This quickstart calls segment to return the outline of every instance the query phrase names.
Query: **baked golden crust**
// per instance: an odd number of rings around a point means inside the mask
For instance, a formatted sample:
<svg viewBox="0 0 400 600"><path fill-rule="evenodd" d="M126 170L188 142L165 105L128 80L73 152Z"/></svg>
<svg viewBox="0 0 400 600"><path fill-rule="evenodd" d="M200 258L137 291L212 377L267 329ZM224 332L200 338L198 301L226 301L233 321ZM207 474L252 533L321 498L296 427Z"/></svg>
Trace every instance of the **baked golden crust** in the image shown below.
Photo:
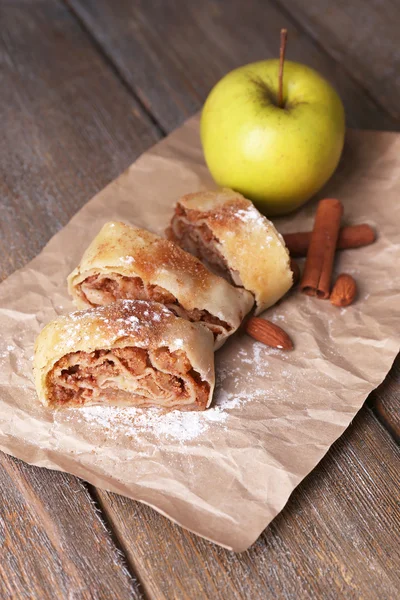
<svg viewBox="0 0 400 600"><path fill-rule="evenodd" d="M227 337L238 328L243 318L250 310L254 301L253 296L244 290L233 287L227 281L211 272L197 259L172 242L147 231L118 222L109 222L104 226L85 252L79 266L68 276L68 288L78 308L83 308L115 301L116 296L134 299L152 299L162 302L172 310L190 320L202 322L215 333L215 348L220 347Z"/></svg>
<svg viewBox="0 0 400 600"><path fill-rule="evenodd" d="M233 282L244 287L254 295L257 307L256 314L258 314L278 301L292 286L292 273L290 267L289 253L282 238L271 222L258 211L251 202L238 193L227 189L216 192L201 192L188 194L179 200L167 235L187 250L195 254L220 270L227 270Z"/></svg>
<svg viewBox="0 0 400 600"><path fill-rule="evenodd" d="M137 406L161 406L168 409L203 410L211 403L214 385L213 336L206 328L176 316L161 304L153 302L124 300L110 305L85 310L58 317L44 328L36 341L34 359L34 379L40 401L47 406L75 406L85 404L109 402ZM109 375L98 377L99 366L111 362L118 367ZM55 384L74 390L63 402ZM181 368L182 363L187 365L186 370ZM157 398L157 388L162 390ZM144 366L138 370L143 359Z"/></svg>

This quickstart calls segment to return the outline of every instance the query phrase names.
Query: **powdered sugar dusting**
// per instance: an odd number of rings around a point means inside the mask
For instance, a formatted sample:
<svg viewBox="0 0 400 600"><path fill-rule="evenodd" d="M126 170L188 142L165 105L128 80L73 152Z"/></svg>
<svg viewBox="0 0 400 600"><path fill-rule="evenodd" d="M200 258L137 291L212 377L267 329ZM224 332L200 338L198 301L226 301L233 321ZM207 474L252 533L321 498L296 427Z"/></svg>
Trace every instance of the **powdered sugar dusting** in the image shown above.
<svg viewBox="0 0 400 600"><path fill-rule="evenodd" d="M68 413L67 421L77 417L79 422L85 422L90 426L96 426L102 428L109 438L119 438L124 435L132 438L145 434L152 434L159 439L166 438L184 442L194 439L205 432L213 425L225 428L225 424L229 416L229 411L239 408L246 400L221 390L213 406L204 412L189 411L185 412L177 410L165 413L161 408L149 408L145 409L132 407L102 406L90 406L77 409L70 409L64 412L64 415Z"/></svg>
<svg viewBox="0 0 400 600"><path fill-rule="evenodd" d="M143 435L155 436L158 440L167 439L183 443L193 440L206 433L213 435L220 431L226 431L229 419L235 416L234 410L241 410L247 402L265 400L265 389L251 386L248 392L243 392L244 384L246 365L256 365L261 376L266 378L271 374L268 358L274 351L258 343L250 343L247 348L240 348L233 361L231 357L221 358L218 362L216 387L212 407L203 412L175 410L167 413L159 408L143 408L108 406L91 406L64 411L60 417L75 420L92 428L100 428L108 438L118 440L127 438L134 439Z"/></svg>
<svg viewBox="0 0 400 600"><path fill-rule="evenodd" d="M127 255L128 256L119 257L119 262L123 264L131 264L136 261L135 260L133 256Z"/></svg>
<svg viewBox="0 0 400 600"><path fill-rule="evenodd" d="M68 338L53 346L56 351L75 348L76 342L82 340L82 321L91 320L97 324L97 328L92 327L90 338L94 345L106 335L112 340L119 337L135 335L139 332L143 335L149 332L159 323L163 320L177 318L164 305L144 300L121 300L113 304L105 306L101 306L82 311L75 311L66 316L60 317L60 323L67 325ZM83 339L88 340L88 336L84 335Z"/></svg>
<svg viewBox="0 0 400 600"><path fill-rule="evenodd" d="M256 209L256 207L250 204L247 208L235 211L235 214L242 222L247 223L253 228L257 228L264 231L266 235L265 236L264 243L259 247L263 249L269 248L272 242L279 246L281 245L285 246L283 238L275 229L270 221Z"/></svg>
<svg viewBox="0 0 400 600"><path fill-rule="evenodd" d="M250 205L247 209L240 209L234 213L244 222L257 222L260 224L264 225L266 220L257 210L255 207Z"/></svg>
<svg viewBox="0 0 400 600"><path fill-rule="evenodd" d="M0 354L0 358L3 358L8 357L11 352L13 352L16 348L15 346L11 345L7 345L6 349L2 352Z"/></svg>
<svg viewBox="0 0 400 600"><path fill-rule="evenodd" d="M108 436L112 438L118 438L123 435L130 437L136 437L142 434L151 434L160 439L165 438L173 439L183 442L196 438L208 429L211 423L224 423L229 415L219 407L215 407L203 412L183 412L176 410L166 413L157 408L142 409L131 407L97 406L90 406L79 409L79 422L84 421L91 425L97 425L104 429Z"/></svg>

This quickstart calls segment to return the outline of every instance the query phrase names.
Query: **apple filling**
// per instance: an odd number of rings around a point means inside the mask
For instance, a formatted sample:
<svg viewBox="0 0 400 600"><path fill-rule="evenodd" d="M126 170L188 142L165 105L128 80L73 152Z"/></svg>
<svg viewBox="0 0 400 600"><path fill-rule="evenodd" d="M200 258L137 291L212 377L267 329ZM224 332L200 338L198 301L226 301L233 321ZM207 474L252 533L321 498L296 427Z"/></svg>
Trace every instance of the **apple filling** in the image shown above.
<svg viewBox="0 0 400 600"><path fill-rule="evenodd" d="M173 241L179 244L183 249L199 258L206 263L216 274L225 278L232 284L236 286L244 287L238 272L230 268L225 258L218 249L219 241L214 235L206 223L197 222L196 224L192 224L187 218L186 212L184 208L178 204L176 207L175 213L171 220L171 224L167 231L167 236Z"/></svg>
<svg viewBox="0 0 400 600"><path fill-rule="evenodd" d="M47 382L49 390L49 403L51 407L70 406L80 406L86 404L103 404L112 403L133 405L139 407L158 406L168 409L192 409L203 410L207 404L210 387L192 367L185 353L181 349L171 353L166 347L151 351L135 347L125 347L108 350L103 349L88 353L81 351L65 355L54 366L47 376Z"/></svg>
<svg viewBox="0 0 400 600"><path fill-rule="evenodd" d="M170 292L157 285L149 284L145 284L140 277L128 277L115 273L106 275L97 274L88 277L79 285L78 292L91 306L98 306L107 305L121 299L149 300L162 303L175 314L192 322L199 322L206 326L213 334L216 340L220 335L227 336L232 328L229 324L221 320L204 309L195 309L189 310L184 308Z"/></svg>

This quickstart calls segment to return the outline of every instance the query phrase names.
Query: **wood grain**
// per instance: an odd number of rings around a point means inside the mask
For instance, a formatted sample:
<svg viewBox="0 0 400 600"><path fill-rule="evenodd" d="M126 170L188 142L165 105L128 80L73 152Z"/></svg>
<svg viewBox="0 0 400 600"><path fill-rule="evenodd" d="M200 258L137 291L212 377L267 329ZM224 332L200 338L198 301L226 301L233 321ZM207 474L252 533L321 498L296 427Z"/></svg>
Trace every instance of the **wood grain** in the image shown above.
<svg viewBox="0 0 400 600"><path fill-rule="evenodd" d="M0 183L1 205L0 234L0 277L5 276L34 256L54 233L97 191L118 174L143 150L155 141L158 135L152 124L112 71L106 66L79 25L62 4L41 0L34 3L15 1L2 4L0 8L0 78L0 113L2 128L0 139ZM0 453L0 595L1 599L32 598L42 599L67 598L82 599L139 598L138 585L129 573L84 484L70 476L30 467Z"/></svg>
<svg viewBox="0 0 400 600"><path fill-rule="evenodd" d="M161 135L157 122L168 131L199 107L212 84L229 69L253 59L277 54L279 28L287 24L291 38L287 57L307 62L325 73L337 86L344 99L350 124L363 127L393 128L397 123L347 72L295 25L293 20L272 3L251 0L247 3L205 0L203 4L154 0L150 3L95 0L68 2L84 23L85 31L61 2L16 0L0 5L0 114L2 121L0 180L2 215L0 222L0 276L4 276L31 258L86 200L113 178ZM393 598L398 587L398 507L396 503L396 449L390 437L366 408L320 466L295 493L287 507L249 552L236 556L187 533L148 508L104 491L96 492L105 514L114 525L113 538L124 549L131 571L135 570L151 598L335 598ZM29 467L2 455L0 461L0 552L0 598L139 598L138 588L128 574L99 515L95 513L85 486L72 477Z"/></svg>
<svg viewBox="0 0 400 600"><path fill-rule="evenodd" d="M349 122L357 127L398 128L398 122L389 118L385 109L380 109L346 71L345 65L330 60L320 46L313 44L291 20L268 3L230 3L230 11L223 11L223 3L206 1L198 11L192 4L134 3L119 0L111 5L104 0L94 1L69 0L69 4L79 16L132 90L155 116L164 129L170 130L200 106L212 85L228 70L248 61L275 55L275 35L281 26L289 26L290 38L288 55L315 67L335 83L344 99ZM334 518L338 524L331 538L326 531L324 562L320 562L321 551L313 538L312 509L305 510L302 534L297 519L292 520L290 530L285 528L290 508L274 523L266 537L267 545L276 551L267 557L274 566L268 568L276 587L264 579L265 565L259 557L265 555L265 545L261 542L250 552L247 567L255 561L257 568L246 570L242 562L189 535L155 515L150 509L99 491L103 508L111 518L121 542L148 591L156 597L212 596L227 597L265 597L267 588L271 596L298 597L297 590L299 586L304 597L336 597L345 588L349 597L365 592L365 597L375 597L380 575L373 579L374 592L363 572L365 565L361 552L354 561L352 544L341 529L338 484L332 481L330 493L319 497L320 530ZM355 449L356 459L363 467L353 465L352 473L343 468L343 485L352 500L358 468L369 468L361 441ZM305 571L301 545L297 541L301 535L311 537L307 549L308 565ZM168 561L153 562L159 543L168 551ZM123 523L140 520L144 528L137 528L134 539ZM297 555L296 565L282 559L282 547L290 555ZM315 569L323 570L316 588L312 588ZM190 566L200 562L195 578L187 576ZM378 489L366 487L361 489L373 498ZM157 577L156 569L172 574L171 578ZM341 541L347 551L338 559L334 557L337 551L341 556ZM312 481L321 482L323 472L319 471ZM388 582L385 592L391 598L392 583ZM280 536L274 537L276 523L280 523ZM367 508L365 520L373 518ZM359 425L359 441L362 435L362 425ZM348 458L345 445L343 462ZM383 526L380 532L384 541L385 531ZM373 551L369 552L369 560L373 562ZM336 550L329 547L336 540ZM376 452L371 443L370 454ZM308 481L301 489L307 489ZM148 553L149 544L153 551Z"/></svg>
<svg viewBox="0 0 400 600"><path fill-rule="evenodd" d="M153 144L159 136L151 122L112 71L106 66L91 42L63 4L47 0L37 0L33 3L16 0L0 5L1 32L0 37L0 117L2 125L0 140L0 192L2 208L0 223L0 279L4 277L38 253L51 236L92 196L128 166L144 150Z"/></svg>
<svg viewBox="0 0 400 600"><path fill-rule="evenodd" d="M370 0L366 3L361 0L337 0L333 2L326 0L305 3L301 0L284 0L285 7L317 43L323 47L338 63L342 64L351 78L359 84L374 101L390 113L396 121L400 119L400 108L398 100L400 96L400 53L398 41L399 37L400 5L396 0Z"/></svg>
<svg viewBox="0 0 400 600"><path fill-rule="evenodd" d="M305 63L315 68L324 75L336 86L344 101L349 125L361 128L394 129L399 123L387 114L346 71L345 66L331 58L320 46L315 44L286 12L279 9L276 2L261 0L204 0L200 3L177 0L170 2L155 0L148 2L123 0L66 0L115 65L121 76L165 130L170 131L200 108L212 86L229 70L251 61L279 56L279 32L281 27L287 27L289 33L287 59Z"/></svg>
<svg viewBox="0 0 400 600"><path fill-rule="evenodd" d="M29 466L8 456L2 455L0 473L0 596L2 600L15 600L24 598L45 600L64 599L95 600L115 598L138 599L143 597L138 588L138 584L126 569L125 562L114 543L84 484L74 477Z"/></svg>
<svg viewBox="0 0 400 600"><path fill-rule="evenodd" d="M184 598L232 600L249 598L253 600L313 598L317 599L360 598L367 600L393 600L400 585L399 561L400 557L400 513L398 499L398 465L400 454L392 439L368 409L364 409L354 422L321 463L293 494L287 506L250 550L239 555L224 550L183 530L157 514L152 509L113 494L98 490L100 503L117 533L120 543L151 598Z"/></svg>
<svg viewBox="0 0 400 600"><path fill-rule="evenodd" d="M394 439L400 443L400 355L398 355L385 381L369 396L368 403L373 409L381 421L391 433Z"/></svg>

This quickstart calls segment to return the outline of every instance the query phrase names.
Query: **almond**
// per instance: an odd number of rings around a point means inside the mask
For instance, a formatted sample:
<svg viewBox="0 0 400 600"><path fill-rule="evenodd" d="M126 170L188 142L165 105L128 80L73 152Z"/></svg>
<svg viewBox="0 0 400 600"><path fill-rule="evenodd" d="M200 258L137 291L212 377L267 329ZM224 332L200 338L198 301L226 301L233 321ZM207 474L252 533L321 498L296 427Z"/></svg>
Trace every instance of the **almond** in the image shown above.
<svg viewBox="0 0 400 600"><path fill-rule="evenodd" d="M290 261L290 268L293 274L293 282L292 287L296 286L299 281L300 277L300 268L297 262L295 261L291 258Z"/></svg>
<svg viewBox="0 0 400 600"><path fill-rule="evenodd" d="M345 274L340 274L337 279L332 290L330 297L330 301L332 305L339 307L344 307L350 305L354 300L356 296L357 292L357 286L355 281L351 275Z"/></svg>
<svg viewBox="0 0 400 600"><path fill-rule="evenodd" d="M268 346L285 350L293 350L293 342L285 331L275 324L263 319L256 317L251 317L247 322L245 329L249 335L258 341Z"/></svg>

